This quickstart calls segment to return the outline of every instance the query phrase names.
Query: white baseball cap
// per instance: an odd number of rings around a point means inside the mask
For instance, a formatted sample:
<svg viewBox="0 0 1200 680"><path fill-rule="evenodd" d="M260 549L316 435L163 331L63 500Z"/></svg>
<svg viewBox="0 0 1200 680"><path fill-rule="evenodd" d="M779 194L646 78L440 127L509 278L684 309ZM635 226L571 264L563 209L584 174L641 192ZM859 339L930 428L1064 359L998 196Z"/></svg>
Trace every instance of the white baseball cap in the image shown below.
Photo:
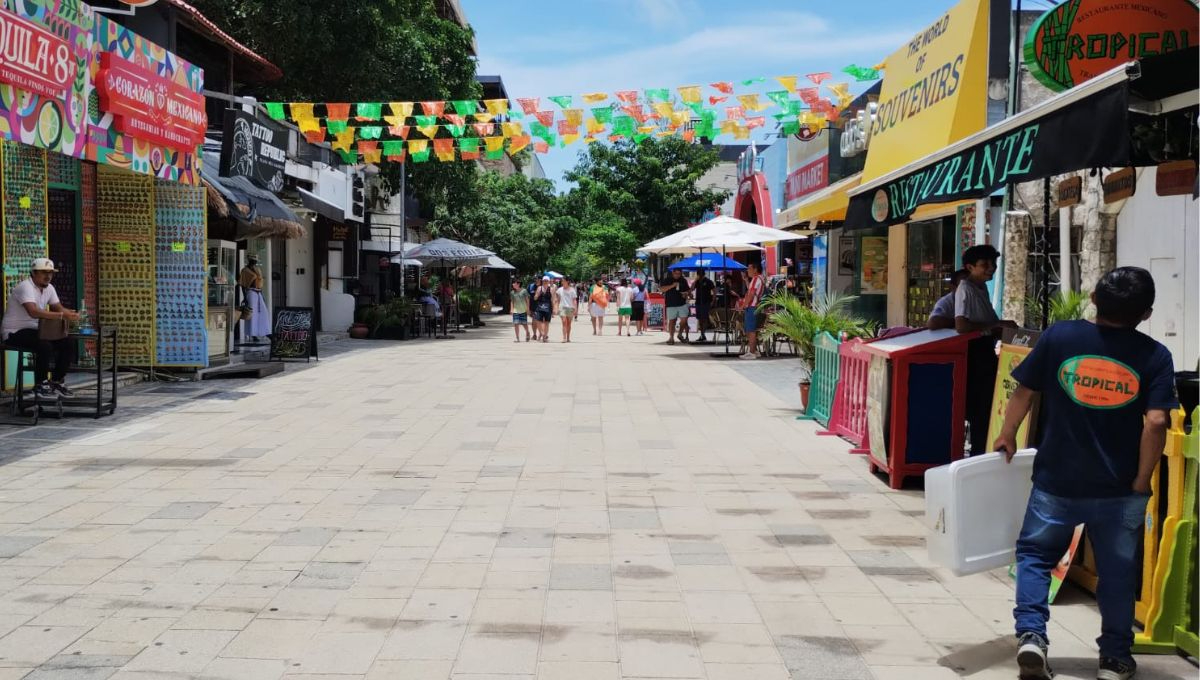
<svg viewBox="0 0 1200 680"><path fill-rule="evenodd" d="M45 271L56 272L57 270L53 261L48 258L37 258L33 260L31 267L31 271Z"/></svg>

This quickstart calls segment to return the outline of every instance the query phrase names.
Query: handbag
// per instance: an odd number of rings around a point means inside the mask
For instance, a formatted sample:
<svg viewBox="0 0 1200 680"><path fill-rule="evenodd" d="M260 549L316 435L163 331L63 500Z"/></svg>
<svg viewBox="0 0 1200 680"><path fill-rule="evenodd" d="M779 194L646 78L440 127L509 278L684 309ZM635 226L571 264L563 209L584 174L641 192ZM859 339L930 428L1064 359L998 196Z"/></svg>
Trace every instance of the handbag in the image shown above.
<svg viewBox="0 0 1200 680"><path fill-rule="evenodd" d="M69 321L64 318L57 319L40 319L38 326L38 336L40 340L49 341L55 341L62 340L68 337L69 331Z"/></svg>
<svg viewBox="0 0 1200 680"><path fill-rule="evenodd" d="M240 321L249 321L253 315L253 311L251 307L247 305L243 305L239 310L240 314Z"/></svg>

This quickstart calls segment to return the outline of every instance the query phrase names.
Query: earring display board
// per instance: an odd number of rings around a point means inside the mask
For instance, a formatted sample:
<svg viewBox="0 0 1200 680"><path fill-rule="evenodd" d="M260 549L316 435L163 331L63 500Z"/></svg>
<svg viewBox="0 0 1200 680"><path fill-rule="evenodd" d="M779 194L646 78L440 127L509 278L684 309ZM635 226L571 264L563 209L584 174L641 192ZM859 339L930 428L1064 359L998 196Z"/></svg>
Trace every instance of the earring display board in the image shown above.
<svg viewBox="0 0 1200 680"><path fill-rule="evenodd" d="M2 194L3 230L3 299L7 300L12 288L28 275L32 259L47 256L47 186L46 152L37 148L5 141L2 146L2 158L3 190Z"/></svg>
<svg viewBox="0 0 1200 680"><path fill-rule="evenodd" d="M81 179L81 167L82 163L79 159L56 153L48 153L47 158L47 167L48 183L60 188L71 189L78 189Z"/></svg>
<svg viewBox="0 0 1200 680"><path fill-rule="evenodd" d="M82 233L82 266L83 270L82 285L82 299L87 307L82 307L88 314L90 323L97 328L103 324L99 316L98 291L97 221L96 214L96 164L88 162L80 162L79 169ZM91 367L96 357L97 345L93 339L83 343L84 350L80 354L80 364Z"/></svg>
<svg viewBox="0 0 1200 680"><path fill-rule="evenodd" d="M99 296L99 314L105 326L117 327L119 335L117 362L123 366L152 366L155 362L155 228L154 181L152 177L99 165L97 169L97 233Z"/></svg>
<svg viewBox="0 0 1200 680"><path fill-rule="evenodd" d="M156 237L155 258L157 293L156 318L156 365L207 367L206 288L206 221L207 207L204 186L189 186L169 181L155 180Z"/></svg>

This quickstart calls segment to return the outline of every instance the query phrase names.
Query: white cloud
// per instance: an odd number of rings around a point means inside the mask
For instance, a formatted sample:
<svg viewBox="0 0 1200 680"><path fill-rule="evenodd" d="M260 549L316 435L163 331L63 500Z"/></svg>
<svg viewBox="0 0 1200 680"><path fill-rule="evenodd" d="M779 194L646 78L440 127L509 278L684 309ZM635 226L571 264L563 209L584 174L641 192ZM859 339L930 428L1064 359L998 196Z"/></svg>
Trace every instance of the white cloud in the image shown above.
<svg viewBox="0 0 1200 680"><path fill-rule="evenodd" d="M682 0L633 0L637 13L655 28L668 28L681 26L687 21L689 9L695 6L691 3L686 3Z"/></svg>

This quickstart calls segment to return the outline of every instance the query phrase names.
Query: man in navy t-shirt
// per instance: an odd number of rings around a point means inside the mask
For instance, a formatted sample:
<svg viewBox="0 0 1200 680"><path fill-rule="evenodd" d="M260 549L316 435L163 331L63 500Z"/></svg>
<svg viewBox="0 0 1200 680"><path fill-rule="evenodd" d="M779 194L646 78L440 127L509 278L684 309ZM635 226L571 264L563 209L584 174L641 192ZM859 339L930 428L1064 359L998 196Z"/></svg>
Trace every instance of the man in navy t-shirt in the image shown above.
<svg viewBox="0 0 1200 680"><path fill-rule="evenodd" d="M1102 619L1098 680L1129 680L1137 670L1131 654L1138 565L1137 556L1152 475L1164 448L1169 411L1177 407L1171 354L1163 345L1136 330L1136 326L1150 316L1155 294L1154 281L1145 269L1123 266L1104 275L1092 295L1097 320L1059 322L1044 332L1031 352L1012 374L1020 384L1011 399L995 449L1014 454L1017 428L1029 411L1036 392L1041 394L1042 425L1033 475L1033 487L1017 546L1015 627L1019 643L1017 659L1022 679L1052 678L1047 659L1048 591L1051 571L1069 546L1075 525L1085 523L1094 549L1099 579L1096 596Z"/></svg>

